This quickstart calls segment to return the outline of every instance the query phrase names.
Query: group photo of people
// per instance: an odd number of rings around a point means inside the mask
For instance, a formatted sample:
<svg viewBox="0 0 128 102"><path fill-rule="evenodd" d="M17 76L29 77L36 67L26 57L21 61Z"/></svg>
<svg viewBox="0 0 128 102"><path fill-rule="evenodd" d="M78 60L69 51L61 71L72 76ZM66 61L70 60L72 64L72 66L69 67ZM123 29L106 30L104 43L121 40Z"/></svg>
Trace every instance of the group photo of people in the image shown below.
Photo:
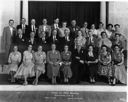
<svg viewBox="0 0 128 102"><path fill-rule="evenodd" d="M75 19L71 20L70 24L67 24L67 21L60 22L60 18L55 18L52 25L47 24L48 21L46 17L42 19L42 25L36 25L36 19L31 19L30 25L26 25L26 19L22 17L20 25L14 26L15 21L11 18L8 23L9 25L3 29L3 46L5 50L6 54L6 63L8 66L8 72L11 84L21 82L20 84L26 85L30 84L37 85L42 81L46 81L53 85L58 84L78 84L82 82L88 82L93 85L99 81L103 81L110 85L115 85L119 83L126 85L127 81L127 40L121 32L121 24L110 24L104 25L104 22L99 22L97 27L95 24L90 24L86 21L82 23L84 25L77 25L77 21ZM39 80L43 78L45 80ZM31 82L29 81L31 78Z"/></svg>

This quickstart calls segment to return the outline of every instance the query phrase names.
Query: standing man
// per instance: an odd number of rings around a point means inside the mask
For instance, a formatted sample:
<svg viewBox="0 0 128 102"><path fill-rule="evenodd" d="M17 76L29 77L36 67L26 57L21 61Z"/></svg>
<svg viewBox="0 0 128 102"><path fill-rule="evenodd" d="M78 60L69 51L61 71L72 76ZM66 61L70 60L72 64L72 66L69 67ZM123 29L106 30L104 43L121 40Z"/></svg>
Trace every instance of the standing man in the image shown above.
<svg viewBox="0 0 128 102"><path fill-rule="evenodd" d="M39 26L38 33L39 36L43 31L46 33L46 38L50 37L51 35L51 28L48 24L47 26L47 19L43 19L43 24Z"/></svg>
<svg viewBox="0 0 128 102"><path fill-rule="evenodd" d="M28 31L30 35L31 32L35 32L35 38L38 38L38 29L36 24L36 20L35 19L31 19L31 23L28 27Z"/></svg>
<svg viewBox="0 0 128 102"><path fill-rule="evenodd" d="M22 29L23 33L23 35L25 38L29 38L30 36L29 32L28 31L28 25L26 23L26 19L24 18L21 19L21 24L17 26L17 31L19 28Z"/></svg>
<svg viewBox="0 0 128 102"><path fill-rule="evenodd" d="M3 44L3 49L5 49L5 57L7 63L8 61L8 56L11 49L12 44L13 45L16 35L16 28L14 26L14 20L10 19L9 22L9 26L5 27L4 26L3 35L3 42L2 46Z"/></svg>
<svg viewBox="0 0 128 102"><path fill-rule="evenodd" d="M72 20L71 22L71 26L69 27L70 31L70 38L72 38L74 40L77 35L78 34L76 34L79 29L80 31L80 27L78 26L77 25L76 20Z"/></svg>
<svg viewBox="0 0 128 102"><path fill-rule="evenodd" d="M51 26L52 31L53 29L57 29L58 30L60 28L59 23L59 18L56 18L54 21L54 22Z"/></svg>

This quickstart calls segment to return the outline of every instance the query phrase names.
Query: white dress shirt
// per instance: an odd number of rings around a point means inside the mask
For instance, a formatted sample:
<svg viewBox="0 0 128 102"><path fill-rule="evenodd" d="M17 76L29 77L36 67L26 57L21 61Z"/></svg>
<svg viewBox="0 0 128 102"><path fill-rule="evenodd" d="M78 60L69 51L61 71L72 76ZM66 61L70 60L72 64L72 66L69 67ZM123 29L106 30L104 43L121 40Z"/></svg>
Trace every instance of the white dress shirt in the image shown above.
<svg viewBox="0 0 128 102"><path fill-rule="evenodd" d="M13 27L9 27L10 29L11 35L13 35Z"/></svg>

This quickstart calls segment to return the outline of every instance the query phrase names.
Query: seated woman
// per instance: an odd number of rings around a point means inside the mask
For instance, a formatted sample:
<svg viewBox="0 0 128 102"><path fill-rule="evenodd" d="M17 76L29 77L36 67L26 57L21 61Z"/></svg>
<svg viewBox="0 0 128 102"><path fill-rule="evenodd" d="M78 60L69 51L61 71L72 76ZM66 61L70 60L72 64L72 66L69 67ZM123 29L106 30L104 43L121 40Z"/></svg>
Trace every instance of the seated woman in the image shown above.
<svg viewBox="0 0 128 102"><path fill-rule="evenodd" d="M115 45L114 48L114 50L112 54L112 58L114 66L115 71L114 72L114 77L113 84L115 85L117 81L119 81L124 84L128 83L127 82L127 78L126 80L127 76L127 74L124 64L124 56L122 52L121 53L119 45Z"/></svg>
<svg viewBox="0 0 128 102"><path fill-rule="evenodd" d="M113 33L113 25L112 24L108 24L107 27L107 29L105 31L107 35L108 38L110 39Z"/></svg>
<svg viewBox="0 0 128 102"><path fill-rule="evenodd" d="M110 47L111 49L112 43L107 37L107 36L106 32L102 32L101 34L101 38L98 43L99 49L102 45L106 45L109 49Z"/></svg>
<svg viewBox="0 0 128 102"><path fill-rule="evenodd" d="M42 51L42 46L40 45L38 46L38 50L39 51L35 52L34 57L35 66L36 78L33 83L33 84L37 85L38 83L38 79L43 72L44 75L45 71L45 66L46 60L46 56L45 52Z"/></svg>
<svg viewBox="0 0 128 102"><path fill-rule="evenodd" d="M118 45L120 48L122 52L123 52L125 44L123 47L123 44L121 40L120 39L120 34L119 33L115 33L115 38L112 42L112 48L115 49L113 47L116 45Z"/></svg>
<svg viewBox="0 0 128 102"><path fill-rule="evenodd" d="M95 83L95 79L97 74L97 68L98 58L98 54L99 53L95 52L93 45L89 45L88 48L88 50L85 56L87 56L85 58L85 62L86 62L89 68L89 72L90 80L91 83Z"/></svg>
<svg viewBox="0 0 128 102"><path fill-rule="evenodd" d="M21 53L18 51L18 47L15 45L14 45L13 50L14 51L9 54L8 62L9 64L8 68L9 66L9 72L11 76L11 82L15 82L15 80L14 76L18 68L18 66L21 60Z"/></svg>
<svg viewBox="0 0 128 102"><path fill-rule="evenodd" d="M106 45L102 45L101 50L99 56L99 67L98 71L99 75L104 76L106 76L108 79L109 84L111 84L111 77L113 77L113 71L111 61L111 55L108 50L108 47Z"/></svg>
<svg viewBox="0 0 128 102"><path fill-rule="evenodd" d="M95 24L92 24L91 27L90 31L91 30L93 35L96 37L98 37L98 33L96 29Z"/></svg>
<svg viewBox="0 0 128 102"><path fill-rule="evenodd" d="M47 52L47 64L48 62L47 71L47 75L49 79L52 79L52 84L56 84L56 77L58 76L60 67L60 63L61 59L60 52L56 50L56 45L54 44L53 43L51 47L52 49L52 50Z"/></svg>
<svg viewBox="0 0 128 102"><path fill-rule="evenodd" d="M74 41L75 45L75 50L76 48L76 46L79 45L83 48L85 47L86 40L82 35L82 33L80 29L77 33L78 36L76 37Z"/></svg>
<svg viewBox="0 0 128 102"><path fill-rule="evenodd" d="M61 54L62 62L62 71L64 75L64 82L68 83L69 82L69 78L73 77L72 76L71 67L71 52L67 49L69 49L68 45L66 45L64 46L64 50Z"/></svg>
<svg viewBox="0 0 128 102"><path fill-rule="evenodd" d="M33 58L32 49L32 45L29 45L28 48L28 50L24 51L23 56L23 61L16 73L14 77L17 78L24 78L24 83L22 84L27 85L28 84L27 79L28 77L32 77L35 76L34 67Z"/></svg>

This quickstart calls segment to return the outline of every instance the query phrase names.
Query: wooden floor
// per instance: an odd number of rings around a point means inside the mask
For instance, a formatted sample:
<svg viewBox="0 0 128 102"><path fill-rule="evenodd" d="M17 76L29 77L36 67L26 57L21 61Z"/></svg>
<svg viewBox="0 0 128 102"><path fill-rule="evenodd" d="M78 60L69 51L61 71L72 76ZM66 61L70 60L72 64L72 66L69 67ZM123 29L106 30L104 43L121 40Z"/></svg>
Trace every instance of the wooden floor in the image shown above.
<svg viewBox="0 0 128 102"><path fill-rule="evenodd" d="M12 92L0 92L0 102L126 102L126 93L107 92L77 92L79 91L75 92L54 92L56 91L50 92L36 92L38 91L30 92L23 92L19 91L15 92L14 91Z"/></svg>

